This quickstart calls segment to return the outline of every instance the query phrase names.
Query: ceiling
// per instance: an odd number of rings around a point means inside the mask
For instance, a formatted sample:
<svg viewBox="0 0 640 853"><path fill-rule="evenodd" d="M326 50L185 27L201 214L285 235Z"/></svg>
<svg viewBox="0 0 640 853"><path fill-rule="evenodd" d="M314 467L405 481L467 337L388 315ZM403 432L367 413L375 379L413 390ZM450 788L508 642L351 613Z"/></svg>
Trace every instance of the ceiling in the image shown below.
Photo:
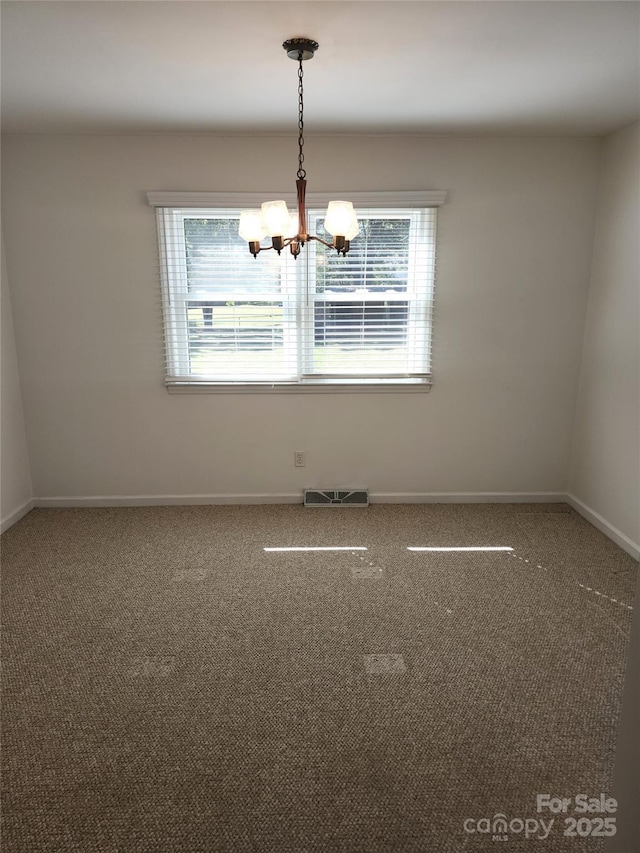
<svg viewBox="0 0 640 853"><path fill-rule="evenodd" d="M472 2L312 2L253 2L76 0L72 2L3 0L2 5L2 132L66 133L217 132L289 132L297 126L297 68L280 47L283 39L304 35L320 42L318 53L305 66L305 129L310 132L354 132L505 135L603 135L633 122L640 114L640 3L631 0L535 2L476 0Z"/></svg>

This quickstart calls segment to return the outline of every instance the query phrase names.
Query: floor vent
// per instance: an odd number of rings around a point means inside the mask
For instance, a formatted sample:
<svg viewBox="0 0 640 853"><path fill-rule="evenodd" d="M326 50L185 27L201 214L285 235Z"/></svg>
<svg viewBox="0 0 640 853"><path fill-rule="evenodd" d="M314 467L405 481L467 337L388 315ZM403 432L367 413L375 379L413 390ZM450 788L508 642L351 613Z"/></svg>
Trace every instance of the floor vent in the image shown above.
<svg viewBox="0 0 640 853"><path fill-rule="evenodd" d="M338 490L318 490L308 489L304 491L304 506L309 507L325 507L332 506L341 507L345 506L366 507L369 505L369 499L368 490L364 489Z"/></svg>

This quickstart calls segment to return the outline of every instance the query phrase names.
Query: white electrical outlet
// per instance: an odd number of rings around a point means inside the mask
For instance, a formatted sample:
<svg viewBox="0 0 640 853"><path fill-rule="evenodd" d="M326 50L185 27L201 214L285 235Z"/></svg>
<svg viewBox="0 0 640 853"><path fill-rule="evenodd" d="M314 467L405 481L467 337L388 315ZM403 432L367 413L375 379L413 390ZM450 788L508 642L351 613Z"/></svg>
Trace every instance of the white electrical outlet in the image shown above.
<svg viewBox="0 0 640 853"><path fill-rule="evenodd" d="M305 467L305 451L294 451L294 463L295 467Z"/></svg>

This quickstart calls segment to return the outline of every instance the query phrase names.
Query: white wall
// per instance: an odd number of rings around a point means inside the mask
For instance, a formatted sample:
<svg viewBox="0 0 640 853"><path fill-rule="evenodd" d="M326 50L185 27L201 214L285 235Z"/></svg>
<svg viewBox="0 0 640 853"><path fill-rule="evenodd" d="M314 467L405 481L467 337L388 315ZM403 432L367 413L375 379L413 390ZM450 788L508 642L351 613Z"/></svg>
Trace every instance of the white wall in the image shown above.
<svg viewBox="0 0 640 853"><path fill-rule="evenodd" d="M0 529L4 530L31 508L32 487L27 445L21 392L18 371L11 303L4 249L2 253L1 314L1 361L0 442L1 450L0 473L1 488L0 493Z"/></svg>
<svg viewBox="0 0 640 853"><path fill-rule="evenodd" d="M631 542L640 543L640 301L640 252L638 240L640 232L640 123L605 138L603 146L593 260L576 413L569 492L592 511L601 516Z"/></svg>
<svg viewBox="0 0 640 853"><path fill-rule="evenodd" d="M4 232L12 277L16 331L36 496L298 494L305 485L364 485L377 494L451 492L564 492L588 286L599 142L585 139L490 139L308 136L305 149L310 190L447 189L450 198L439 214L439 246L433 391L419 395L168 395L164 388L161 315L154 214L144 199L146 190L264 190L266 196L294 185L296 149L294 137L138 136L8 136L3 145ZM307 468L293 468L293 449L307 451Z"/></svg>

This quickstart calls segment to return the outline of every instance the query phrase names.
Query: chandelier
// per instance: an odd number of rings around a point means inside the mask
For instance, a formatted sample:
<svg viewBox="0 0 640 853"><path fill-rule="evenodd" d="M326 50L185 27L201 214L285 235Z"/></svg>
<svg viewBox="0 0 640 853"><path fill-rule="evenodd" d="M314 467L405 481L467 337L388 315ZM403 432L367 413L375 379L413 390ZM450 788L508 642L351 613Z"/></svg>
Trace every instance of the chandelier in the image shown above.
<svg viewBox="0 0 640 853"><path fill-rule="evenodd" d="M288 245L292 254L296 259L303 245L310 240L315 240L345 256L349 250L350 242L359 232L359 226L352 203L347 201L330 201L324 218L324 229L334 237L332 243L307 232L305 200L306 184L306 172L303 167L304 159L303 149L304 143L303 61L311 59L319 46L318 42L305 38L292 38L282 44L289 58L298 61L298 102L299 106L298 135L298 165L296 185L297 191L297 217L290 213L284 200L269 201L262 204L261 210L242 210L240 216L239 235L248 242L251 254L256 257L261 250L274 249L279 253ZM271 239L271 246L262 246L261 241L268 235Z"/></svg>

